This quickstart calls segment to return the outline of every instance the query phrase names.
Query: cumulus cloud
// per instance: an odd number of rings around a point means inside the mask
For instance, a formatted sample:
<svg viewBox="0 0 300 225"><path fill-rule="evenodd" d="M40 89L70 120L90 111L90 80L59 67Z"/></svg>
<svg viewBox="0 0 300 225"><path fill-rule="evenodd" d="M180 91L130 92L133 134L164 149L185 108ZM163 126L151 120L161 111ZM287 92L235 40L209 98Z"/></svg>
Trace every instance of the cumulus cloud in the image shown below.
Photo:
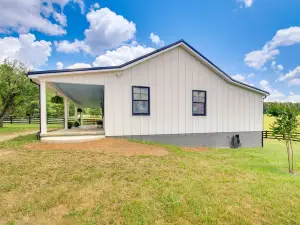
<svg viewBox="0 0 300 225"><path fill-rule="evenodd" d="M155 50L154 48L146 47L139 45L135 46L124 46L120 47L115 50L111 51L106 51L105 54L101 55L94 60L93 66L97 67L106 66L113 66L120 65L124 63L134 59L151 52Z"/></svg>
<svg viewBox="0 0 300 225"><path fill-rule="evenodd" d="M277 68L280 72L281 71L284 69L283 65L279 64L278 66L277 64Z"/></svg>
<svg viewBox="0 0 300 225"><path fill-rule="evenodd" d="M153 43L159 46L163 46L164 45L164 41L160 39L161 38L157 35L153 33L151 33L150 36L150 38L152 42Z"/></svg>
<svg viewBox="0 0 300 225"><path fill-rule="evenodd" d="M238 2L239 2L241 7L247 7L247 8L252 6L253 2L253 0L238 0Z"/></svg>
<svg viewBox="0 0 300 225"><path fill-rule="evenodd" d="M279 47L288 46L289 46L300 43L300 27L290 27L290 28L278 30L275 36L269 41L265 44L261 50L256 50L249 53L245 55L245 59L244 60L246 64L250 67L257 69L262 69L262 68L265 64L267 62L274 59L276 55L280 55Z"/></svg>
<svg viewBox="0 0 300 225"><path fill-rule="evenodd" d="M296 78L291 80L287 83L292 86L294 85L298 85L296 86L300 85L300 78Z"/></svg>
<svg viewBox="0 0 300 225"><path fill-rule="evenodd" d="M76 40L73 42L66 41L62 41L65 47L66 51L64 51L64 48L60 48L60 51L68 53L82 51L88 53L95 54L99 54L105 50L114 48L118 47L127 42L131 40L135 37L136 28L135 24L131 21L129 21L122 16L118 15L114 12L107 8L103 8L99 9L92 8L90 12L86 15L87 21L90 23L89 28L84 31L85 39L81 41ZM74 51L70 51L67 45L72 47L77 46ZM57 46L61 46L61 41L55 45ZM80 43L79 46L78 48L78 43Z"/></svg>
<svg viewBox="0 0 300 225"><path fill-rule="evenodd" d="M56 69L59 70L63 69L63 63L61 62L57 62L56 65Z"/></svg>
<svg viewBox="0 0 300 225"><path fill-rule="evenodd" d="M90 64L82 63L75 63L75 64L68 66L67 69L71 69L86 68L91 68L91 65Z"/></svg>
<svg viewBox="0 0 300 225"><path fill-rule="evenodd" d="M54 42L56 49L57 52L71 53L75 53L82 52L89 53L90 51L90 47L87 45L86 45L84 41L80 41L76 39L75 40L74 42L70 42L66 40L59 42Z"/></svg>
<svg viewBox="0 0 300 225"><path fill-rule="evenodd" d="M297 67L293 70L292 70L287 73L280 76L279 81L284 81L290 79L297 78L295 77L300 77L300 66Z"/></svg>
<svg viewBox="0 0 300 225"><path fill-rule="evenodd" d="M64 6L72 2L80 5L80 7L84 7L83 0L25 0L1 0L0 3L1 12L0 17L0 33L9 33L14 31L21 34L27 33L31 30L36 30L43 33L50 35L61 35L66 34L65 26L67 25L67 19L63 12ZM50 20L51 16L53 17L54 21ZM60 7L54 7L54 5L58 5Z"/></svg>
<svg viewBox="0 0 300 225"><path fill-rule="evenodd" d="M289 95L285 95L285 94L277 90L272 88L270 84L267 80L261 80L260 83L260 87L264 90L269 92L270 94L266 99L265 101L268 102L300 102L300 95L296 95L296 94L290 92Z"/></svg>
<svg viewBox="0 0 300 225"><path fill-rule="evenodd" d="M43 40L37 42L35 35L31 34L26 35L20 35L19 38L15 37L7 37L0 39L0 63L4 63L3 62L5 58L9 58L19 60L23 62L27 66L33 68L37 68L42 65L46 63L51 55L51 43Z"/></svg>
<svg viewBox="0 0 300 225"><path fill-rule="evenodd" d="M254 76L254 74L249 74L248 76L246 75L237 74L235 75L230 76L235 80L249 85L252 86L254 85L250 83L247 81L247 78L250 78Z"/></svg>

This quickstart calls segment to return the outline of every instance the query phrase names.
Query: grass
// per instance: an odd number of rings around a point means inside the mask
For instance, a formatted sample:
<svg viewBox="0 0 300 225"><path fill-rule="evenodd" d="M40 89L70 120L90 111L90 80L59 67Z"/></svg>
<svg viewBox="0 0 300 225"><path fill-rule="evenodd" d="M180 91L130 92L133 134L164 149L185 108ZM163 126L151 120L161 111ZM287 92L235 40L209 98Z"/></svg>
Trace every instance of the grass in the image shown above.
<svg viewBox="0 0 300 225"><path fill-rule="evenodd" d="M21 132L35 130L39 130L40 125L38 124L4 124L4 127L0 128L0 134L8 134ZM48 124L47 127L51 129L52 128L58 128L63 126L60 124Z"/></svg>
<svg viewBox="0 0 300 225"><path fill-rule="evenodd" d="M264 114L264 130L271 130L271 127L270 127L273 123L275 120L275 118L268 115Z"/></svg>
<svg viewBox="0 0 300 225"><path fill-rule="evenodd" d="M26 142L36 142L33 135L20 137L12 141L0 144L0 224L158 224L300 224L300 174L291 175L287 173L286 155L283 143L273 140L265 141L265 148L247 149L212 149L202 153L185 152L177 146L163 145L171 152L166 156L162 157L148 156L127 156L108 155L93 151L81 150L62 151L58 150L31 150L23 147ZM295 145L297 168L300 171L300 145ZM144 144L153 144L148 141Z"/></svg>

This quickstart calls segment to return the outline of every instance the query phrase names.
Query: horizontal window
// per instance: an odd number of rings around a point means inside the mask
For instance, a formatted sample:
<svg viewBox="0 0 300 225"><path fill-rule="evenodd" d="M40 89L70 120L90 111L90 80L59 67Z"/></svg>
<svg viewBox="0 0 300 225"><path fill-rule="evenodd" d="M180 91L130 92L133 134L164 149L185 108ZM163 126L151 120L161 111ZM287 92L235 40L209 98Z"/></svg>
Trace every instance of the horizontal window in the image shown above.
<svg viewBox="0 0 300 225"><path fill-rule="evenodd" d="M205 116L206 114L206 91L197 90L193 90L192 93L192 112L193 116Z"/></svg>
<svg viewBox="0 0 300 225"><path fill-rule="evenodd" d="M132 114L135 115L150 115L150 88L148 87L143 87L133 86L132 89Z"/></svg>

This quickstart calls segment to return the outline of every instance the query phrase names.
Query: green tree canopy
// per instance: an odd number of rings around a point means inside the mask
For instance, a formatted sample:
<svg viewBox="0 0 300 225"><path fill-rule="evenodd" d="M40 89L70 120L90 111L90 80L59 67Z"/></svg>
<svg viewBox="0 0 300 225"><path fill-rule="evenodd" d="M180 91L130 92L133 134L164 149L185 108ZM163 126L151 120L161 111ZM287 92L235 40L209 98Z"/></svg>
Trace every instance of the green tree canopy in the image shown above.
<svg viewBox="0 0 300 225"><path fill-rule="evenodd" d="M24 64L16 60L12 60L6 59L2 65L0 65L0 127L3 127L3 122L4 118L13 113L17 111L18 107L20 106L25 110L31 102L36 99L37 87L33 84L30 81L25 75L27 69Z"/></svg>

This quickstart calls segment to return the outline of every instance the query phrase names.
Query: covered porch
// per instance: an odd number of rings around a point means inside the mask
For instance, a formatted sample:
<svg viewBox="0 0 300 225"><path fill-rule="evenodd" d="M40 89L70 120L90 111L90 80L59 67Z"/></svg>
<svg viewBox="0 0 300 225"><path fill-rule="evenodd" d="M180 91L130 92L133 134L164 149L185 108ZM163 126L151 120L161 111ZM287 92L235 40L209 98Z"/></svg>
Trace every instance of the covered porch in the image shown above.
<svg viewBox="0 0 300 225"><path fill-rule="evenodd" d="M42 142L64 142L64 143L85 141L92 140L105 137L104 98L104 85L76 84L70 83L50 82L40 81L40 129L40 136ZM59 130L51 131L47 131L47 101L46 97L47 89L55 93L63 98L64 112L64 128ZM81 112L80 115L77 111L78 108L84 109L85 108L98 108L102 109L102 119L103 123L100 128L98 124L91 125L87 125L83 124L83 116ZM71 130L68 123L70 117L74 117L74 121L76 121L80 123L79 127L72 127ZM71 102L75 105L74 115L69 115L69 106Z"/></svg>

